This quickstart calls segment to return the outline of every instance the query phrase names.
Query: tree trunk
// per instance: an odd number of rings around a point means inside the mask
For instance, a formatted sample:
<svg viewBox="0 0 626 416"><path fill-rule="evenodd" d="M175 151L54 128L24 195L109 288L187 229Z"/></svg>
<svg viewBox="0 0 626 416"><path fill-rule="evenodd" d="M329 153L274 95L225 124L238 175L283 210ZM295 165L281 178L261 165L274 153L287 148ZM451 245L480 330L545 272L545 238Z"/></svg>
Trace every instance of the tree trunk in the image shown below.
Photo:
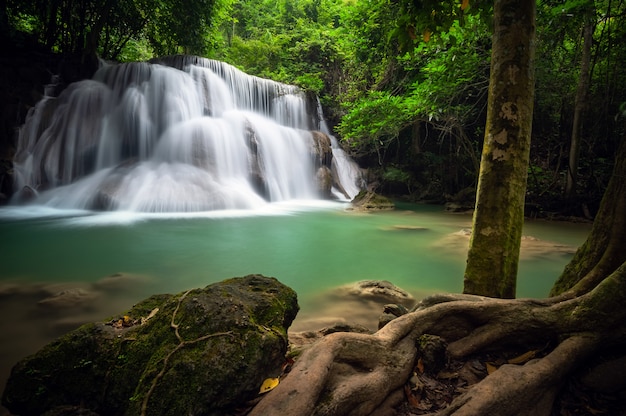
<svg viewBox="0 0 626 416"><path fill-rule="evenodd" d="M8 21L7 6L7 0L0 0L0 40L4 41L10 38L10 26Z"/></svg>
<svg viewBox="0 0 626 416"><path fill-rule="evenodd" d="M587 104L587 100L590 84L591 50L592 49L594 24L593 17L593 11L587 11L585 18L585 22L583 30L583 44L581 60L581 66L575 102L572 131L570 145L565 194L566 198L573 199L576 195L576 184L581 140L582 120Z"/></svg>
<svg viewBox="0 0 626 416"><path fill-rule="evenodd" d="M527 0L497 0L494 5L494 27L487 120L480 170L473 224L473 230L465 273L464 293L505 298L514 298L523 221L532 121L534 90L535 15L535 2Z"/></svg>
<svg viewBox="0 0 626 416"><path fill-rule="evenodd" d="M45 35L44 43L48 49L52 49L56 42L58 37L57 24L59 18L58 13L59 7L60 5L58 0L52 0L49 4L48 8L48 12L46 14L47 17L44 37Z"/></svg>
<svg viewBox="0 0 626 416"><path fill-rule="evenodd" d="M577 251L573 259L566 267L552 289L550 295L555 296L569 290L571 296L587 292L606 276L611 273L626 260L626 210L626 146L626 137L620 144L616 157L613 173L606 190L589 236L586 241Z"/></svg>
<svg viewBox="0 0 626 416"><path fill-rule="evenodd" d="M104 28L108 23L111 10L113 6L113 0L107 0L101 3L101 7L96 12L95 9L92 13L89 32L86 35L85 47L83 51L83 59L87 59L90 60L96 58L97 60L97 52L101 39L101 35Z"/></svg>

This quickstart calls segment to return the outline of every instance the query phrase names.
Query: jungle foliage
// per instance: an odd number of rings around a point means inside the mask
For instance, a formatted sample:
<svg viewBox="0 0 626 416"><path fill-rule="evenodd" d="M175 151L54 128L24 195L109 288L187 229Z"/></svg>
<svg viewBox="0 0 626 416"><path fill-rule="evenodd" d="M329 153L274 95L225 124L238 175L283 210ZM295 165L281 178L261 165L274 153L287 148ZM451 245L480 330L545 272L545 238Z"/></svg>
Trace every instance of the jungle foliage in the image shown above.
<svg viewBox="0 0 626 416"><path fill-rule="evenodd" d="M491 47L492 2L481 0L438 1L344 0L104 0L61 0L24 2L17 0L0 1L0 32L15 39L33 39L51 51L68 54L96 54L101 58L125 61L178 53L192 53L226 61L251 74L297 85L319 96L331 125L346 147L371 174L370 182L386 193L440 201L476 186L485 123ZM616 0L539 0L537 4L537 46L535 107L527 201L548 211L559 211L571 206L573 214L593 215L610 176L613 156L624 126L615 121L621 104L626 101L626 54L620 41L625 37L626 4ZM580 82L584 26L592 27L591 61L584 100L576 100ZM576 195L564 198L568 166L576 166ZM579 131L577 164L568 163L575 115Z"/></svg>

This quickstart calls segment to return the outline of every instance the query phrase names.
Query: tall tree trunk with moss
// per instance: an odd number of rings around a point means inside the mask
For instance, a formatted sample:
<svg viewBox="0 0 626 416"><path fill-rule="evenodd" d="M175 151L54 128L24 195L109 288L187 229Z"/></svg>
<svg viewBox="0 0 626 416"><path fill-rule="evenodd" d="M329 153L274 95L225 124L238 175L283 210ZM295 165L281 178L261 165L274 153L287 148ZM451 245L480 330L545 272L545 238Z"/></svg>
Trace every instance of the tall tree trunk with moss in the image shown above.
<svg viewBox="0 0 626 416"><path fill-rule="evenodd" d="M526 0L497 0L494 5L494 28L487 118L470 246L464 278L464 293L503 298L514 298L515 292L523 219L532 122L534 92L535 2Z"/></svg>
<svg viewBox="0 0 626 416"><path fill-rule="evenodd" d="M593 40L594 20L594 12L592 8L585 13L585 21L583 29L583 45L581 59L581 64L576 96L569 154L565 193L566 198L573 199L576 195L576 184L581 142L582 124L582 119L587 105L587 101L590 85L591 52Z"/></svg>

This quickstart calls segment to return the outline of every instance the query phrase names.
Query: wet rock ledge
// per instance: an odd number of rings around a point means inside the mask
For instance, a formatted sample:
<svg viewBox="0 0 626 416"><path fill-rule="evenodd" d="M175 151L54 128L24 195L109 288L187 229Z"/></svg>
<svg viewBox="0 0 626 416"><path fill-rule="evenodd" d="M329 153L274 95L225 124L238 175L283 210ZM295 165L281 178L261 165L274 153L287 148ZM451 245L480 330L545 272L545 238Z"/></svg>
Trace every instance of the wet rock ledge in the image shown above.
<svg viewBox="0 0 626 416"><path fill-rule="evenodd" d="M103 322L86 324L51 343L35 354L22 360L13 368L2 398L2 403L13 413L22 415L63 414L66 408L81 409L81 414L101 415L178 414L226 415L235 413L233 406L241 405L257 396L264 379L280 375L288 345L287 331L298 311L297 294L276 279L257 275L235 278L175 295L155 295L139 303L128 311Z"/></svg>
<svg viewBox="0 0 626 416"><path fill-rule="evenodd" d="M395 209L395 204L391 200L386 197L371 191L362 191L354 197L355 198L351 201L352 209L356 211L374 211L391 210Z"/></svg>

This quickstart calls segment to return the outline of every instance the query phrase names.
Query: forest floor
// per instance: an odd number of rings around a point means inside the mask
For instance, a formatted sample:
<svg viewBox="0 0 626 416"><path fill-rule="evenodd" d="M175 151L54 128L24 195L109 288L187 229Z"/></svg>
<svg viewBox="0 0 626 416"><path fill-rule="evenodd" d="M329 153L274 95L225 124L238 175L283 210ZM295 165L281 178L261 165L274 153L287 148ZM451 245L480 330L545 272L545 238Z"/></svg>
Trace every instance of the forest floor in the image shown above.
<svg viewBox="0 0 626 416"><path fill-rule="evenodd" d="M476 356L469 360L448 362L444 369L433 376L423 372L423 367L418 363L414 370L413 376L405 386L405 399L398 408L397 416L411 416L435 414L449 405L453 399L466 391L474 384L478 382L488 374L494 371L502 364L513 363L521 365L531 359L538 358L543 355L541 351L531 350L514 357L507 358L500 355L485 354ZM551 416L598 416L602 415L611 416L626 415L626 392L608 394L596 392L586 386L578 380L571 379L561 388L552 410ZM528 401L535 400L529 396Z"/></svg>

